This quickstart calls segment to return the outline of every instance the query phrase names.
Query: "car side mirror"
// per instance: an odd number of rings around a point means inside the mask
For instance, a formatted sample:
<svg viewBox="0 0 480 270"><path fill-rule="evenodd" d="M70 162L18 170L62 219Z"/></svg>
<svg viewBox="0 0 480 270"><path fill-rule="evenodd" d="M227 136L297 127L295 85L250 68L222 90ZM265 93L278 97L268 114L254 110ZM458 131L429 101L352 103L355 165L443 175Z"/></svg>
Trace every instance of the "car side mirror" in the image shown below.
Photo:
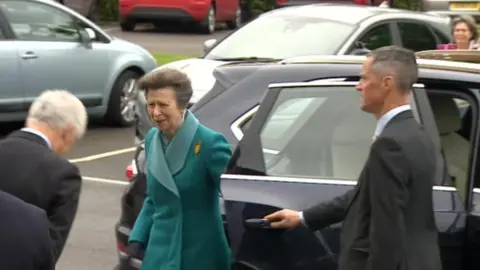
<svg viewBox="0 0 480 270"><path fill-rule="evenodd" d="M89 43L96 39L96 35L95 31L90 28L86 28L80 31L81 41L84 43Z"/></svg>
<svg viewBox="0 0 480 270"><path fill-rule="evenodd" d="M217 42L217 39L209 39L204 42L204 51L205 53L209 51Z"/></svg>

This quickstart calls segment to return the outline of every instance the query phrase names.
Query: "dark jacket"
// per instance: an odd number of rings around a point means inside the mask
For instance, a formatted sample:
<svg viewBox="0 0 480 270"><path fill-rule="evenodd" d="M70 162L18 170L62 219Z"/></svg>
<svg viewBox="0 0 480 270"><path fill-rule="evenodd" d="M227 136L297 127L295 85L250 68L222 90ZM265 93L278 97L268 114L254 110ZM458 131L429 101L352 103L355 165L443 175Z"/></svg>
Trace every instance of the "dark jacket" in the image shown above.
<svg viewBox="0 0 480 270"><path fill-rule="evenodd" d="M0 182L0 189L45 210L50 222L50 232L54 250L55 261L57 261L63 249L77 211L81 187L81 178L78 168L62 157L53 152L42 138L34 134L23 131L16 131L0 142L0 170L3 176Z"/></svg>
<svg viewBox="0 0 480 270"><path fill-rule="evenodd" d="M370 154L359 177L358 183L353 190L328 202L313 207L304 211L305 221L310 228L318 229L343 220L343 225L340 242L339 270L441 270L441 265L433 205L432 190L436 165L434 148L430 138L413 117L410 110L393 117L381 134L372 144Z"/></svg>
<svg viewBox="0 0 480 270"><path fill-rule="evenodd" d="M49 223L45 211L35 206L28 204L17 198L7 193L0 191L0 269L11 270L55 270L55 263L53 257L53 252L49 235Z"/></svg>

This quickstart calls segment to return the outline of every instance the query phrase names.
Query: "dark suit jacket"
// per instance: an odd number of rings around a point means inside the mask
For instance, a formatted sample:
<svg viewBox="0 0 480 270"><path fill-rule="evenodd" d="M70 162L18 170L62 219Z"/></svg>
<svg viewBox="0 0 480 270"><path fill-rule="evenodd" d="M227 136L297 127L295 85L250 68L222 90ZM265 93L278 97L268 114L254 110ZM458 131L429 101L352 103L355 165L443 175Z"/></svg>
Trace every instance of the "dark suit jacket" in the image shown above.
<svg viewBox="0 0 480 270"><path fill-rule="evenodd" d="M356 187L351 191L328 202L322 203L304 211L305 222L311 229L318 229L343 220L343 225L340 242L339 270L440 270L441 266L432 197L432 189L436 164L435 159L435 152L432 141L413 117L411 110L399 114L392 118L381 134L372 144L369 156L360 175Z"/></svg>
<svg viewBox="0 0 480 270"><path fill-rule="evenodd" d="M50 222L50 230L55 256L55 261L58 260L64 246L76 214L81 188L81 177L77 167L49 149L47 143L40 137L34 134L23 131L16 131L0 142L0 170L3 174L0 183L0 189L45 210Z"/></svg>
<svg viewBox="0 0 480 270"><path fill-rule="evenodd" d="M49 233L49 223L44 210L29 204L7 193L0 191L0 269L11 270L55 270L55 265Z"/></svg>

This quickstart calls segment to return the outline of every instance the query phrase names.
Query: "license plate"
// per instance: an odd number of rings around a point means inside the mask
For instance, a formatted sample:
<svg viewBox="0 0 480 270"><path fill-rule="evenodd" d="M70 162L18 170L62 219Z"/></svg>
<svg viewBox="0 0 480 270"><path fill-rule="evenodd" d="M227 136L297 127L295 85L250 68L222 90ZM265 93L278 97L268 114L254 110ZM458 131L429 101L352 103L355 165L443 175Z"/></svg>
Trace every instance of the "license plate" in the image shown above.
<svg viewBox="0 0 480 270"><path fill-rule="evenodd" d="M480 10L480 6L479 3L467 3L464 2L460 3L450 3L450 9L453 10Z"/></svg>

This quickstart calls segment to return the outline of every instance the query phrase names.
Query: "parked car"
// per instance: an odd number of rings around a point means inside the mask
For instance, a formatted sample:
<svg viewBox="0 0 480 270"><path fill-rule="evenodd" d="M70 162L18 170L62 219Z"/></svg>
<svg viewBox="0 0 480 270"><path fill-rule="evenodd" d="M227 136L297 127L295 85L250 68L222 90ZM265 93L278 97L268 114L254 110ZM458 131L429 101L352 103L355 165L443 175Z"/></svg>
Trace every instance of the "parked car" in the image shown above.
<svg viewBox="0 0 480 270"><path fill-rule="evenodd" d="M123 31L133 31L137 23L152 23L159 25L164 23L193 22L197 24L202 32L206 34L212 34L215 30L215 26L217 22L226 22L229 29L235 29L240 26L242 17L239 0L227 0L187 1L164 0L119 0L120 22L120 26Z"/></svg>
<svg viewBox="0 0 480 270"><path fill-rule="evenodd" d="M24 121L31 102L44 90L55 88L67 89L79 98L86 107L91 118L104 118L108 124L127 126L134 123L134 108L137 91L136 79L156 67L156 62L152 55L140 46L111 36L76 12L54 1L48 0L0 0L0 72L0 121Z"/></svg>
<svg viewBox="0 0 480 270"><path fill-rule="evenodd" d="M248 180L250 176L244 176L247 172L256 176L258 159L242 159L249 150L238 143L250 127L256 125L253 121L255 114L269 84L274 83L302 82L317 83L350 82L358 80L362 58L351 56L312 56L286 60L280 64L260 65L253 63L234 63L217 67L214 74L216 81L212 90L190 109L206 126L224 133L232 148L244 149L236 151L228 173L224 178L232 183L223 187L231 198L243 198L242 192L233 193L230 187L241 182L227 179L234 173ZM125 263L127 241L132 227L141 208L145 195L145 158L142 144L140 144L134 158L127 168L126 175L130 182L122 197L121 206L121 215L115 229L120 262ZM420 67L420 82L424 84L428 92L436 93L437 83L453 89L459 88L456 83L477 76L471 73L473 64L448 62L437 60L419 59ZM272 120L267 129L277 141L262 141L263 151L267 158L266 162L279 169L290 161L277 155L282 152L274 142L282 142L282 134L291 134L285 131L285 125L303 121L297 117L297 111L307 107L310 101L301 99L290 101L290 105L284 106L280 114L272 116ZM340 152L342 144L348 150L350 145L359 152L360 158L365 156L365 148L370 144L361 145L349 136L356 133L343 126L344 131L335 129L334 137L338 139ZM351 129L358 128L361 140L368 134L370 141L376 122L372 117L359 114L359 120L368 121L355 123L356 117ZM349 151L338 157L352 165L345 165L339 175L343 177L353 177L364 161L358 161L355 154L348 158ZM238 242L241 237L238 233L239 224L226 224L227 219L231 223L239 214L234 211L231 218L225 219L225 229L236 228L229 235L233 250L239 254ZM471 119L470 100L458 97L455 101L463 119ZM240 161L250 164L253 171L246 170L242 172L234 165ZM261 194L254 194L255 199L268 198L275 195L263 190ZM359 110L358 104L345 103L358 114ZM141 262L141 258L132 262L132 269L137 269ZM311 153L307 145L296 153ZM335 238L331 238L330 247L335 252ZM466 127L461 130L465 137L470 137ZM230 207L241 208L238 203L229 202ZM448 58L448 53L439 50L438 54ZM449 209L447 204L441 204L442 210ZM306 170L310 170L311 163L306 162ZM457 149L455 144L447 148L451 150ZM262 217L263 212L259 212L254 218ZM465 161L465 156L453 161ZM302 63L308 60L315 62L310 64ZM278 269L276 268L260 267L259 269ZM322 268L297 268L300 269L324 269ZM306 142L311 142L312 138L305 138ZM444 77L454 81L443 81ZM303 196L293 196L300 200ZM471 54L480 54L473 50ZM336 191L333 186L329 191ZM279 269L297 269L295 268L278 268ZM302 249L307 254L318 251L307 252ZM304 170L299 166L298 171ZM443 110L436 110L440 114ZM463 183L463 179L456 182ZM248 257L252 254L243 254ZM455 54L456 50L449 53ZM337 104L342 104L341 99ZM447 225L442 224L442 229ZM239 260L244 260L241 255ZM343 104L340 108L346 108ZM434 53L430 52L431 58ZM365 125L364 129L359 127ZM318 132L324 129L325 125Z"/></svg>
<svg viewBox="0 0 480 270"><path fill-rule="evenodd" d="M393 44L401 46L417 51L436 49L436 45L450 42L450 29L449 20L441 17L403 10L336 4L317 4L313 5L286 7L266 13L241 28L218 43L214 40L206 40L205 45L205 54L200 58L176 61L157 68L177 68L187 73L191 79L194 89L193 104L214 87L215 81L212 72L215 68L226 63L239 62L255 62L261 64L275 63L287 58L308 55L331 55L364 54L367 50ZM135 142L139 143L152 125L147 115L145 101L140 95L136 112Z"/></svg>

